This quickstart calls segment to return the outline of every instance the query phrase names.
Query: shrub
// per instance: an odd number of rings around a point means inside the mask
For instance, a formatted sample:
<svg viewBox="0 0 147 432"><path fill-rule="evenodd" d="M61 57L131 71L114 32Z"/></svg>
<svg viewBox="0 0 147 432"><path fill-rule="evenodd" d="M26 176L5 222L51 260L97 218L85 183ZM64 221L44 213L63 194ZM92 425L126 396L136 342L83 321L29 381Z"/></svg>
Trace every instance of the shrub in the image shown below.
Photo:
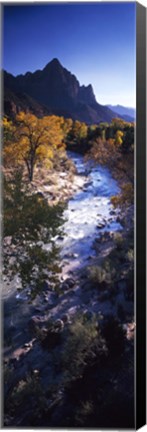
<svg viewBox="0 0 147 432"><path fill-rule="evenodd" d="M89 268L89 279L95 284L101 284L106 281L106 271L103 267L97 266L92 266L90 267Z"/></svg>
<svg viewBox="0 0 147 432"><path fill-rule="evenodd" d="M89 278L94 285L98 285L102 287L102 289L105 284L110 284L114 283L116 276L116 271L112 264L111 260L107 259L103 261L103 266L93 266L89 267Z"/></svg>
<svg viewBox="0 0 147 432"><path fill-rule="evenodd" d="M133 263L134 261L134 250L133 249L129 249L127 253L127 257L130 263Z"/></svg>
<svg viewBox="0 0 147 432"><path fill-rule="evenodd" d="M70 383L71 381L81 377L82 376L87 365L92 364L97 359L106 354L106 347L104 339L102 337L96 321L95 317L90 321L78 316L71 325L69 329L69 334L65 343L63 347L62 360L62 366L64 373L64 379L66 383Z"/></svg>
<svg viewBox="0 0 147 432"><path fill-rule="evenodd" d="M116 246L118 250L121 250L122 249L124 244L124 240L122 234L118 232L116 233L114 233L114 241Z"/></svg>
<svg viewBox="0 0 147 432"><path fill-rule="evenodd" d="M116 196L112 196L111 198L111 202L114 206L115 207L119 206L121 208L125 208L129 205L130 205L134 203L134 188L132 182L126 182L128 183L124 183L121 188L121 192L120 194Z"/></svg>
<svg viewBox="0 0 147 432"><path fill-rule="evenodd" d="M39 377L34 375L33 377L29 376L25 379L20 380L16 385L14 385L12 389L7 396L5 402L5 414L8 413L13 416L15 416L15 421L17 418L17 416L22 423L18 423L22 426L29 426L31 420L32 425L36 423L42 414L46 407L47 403L44 392L41 385ZM29 424L27 424L28 418L27 419L28 413L30 417ZM26 420L24 414L24 406L25 410Z"/></svg>
<svg viewBox="0 0 147 432"><path fill-rule="evenodd" d="M18 273L20 277L22 286L32 285L36 286L36 290L40 290L43 282L48 278L48 273L51 274L51 280L54 280L53 272L59 272L58 264L58 256L59 250L51 238L55 236L61 234L61 226L63 222L62 216L63 210L63 205L49 206L47 200L43 197L38 196L38 194L30 194L28 188L23 181L23 174L21 170L16 170L11 178L4 179L4 190L5 194L4 205L4 237L11 237L11 247L14 254L14 264L9 264L9 248L5 247L4 252L4 271L10 274L14 275ZM41 246L44 244L48 244L49 246L47 250Z"/></svg>
<svg viewBox="0 0 147 432"><path fill-rule="evenodd" d="M94 409L93 402L90 400L88 400L84 402L81 402L80 406L77 409L75 416L75 424L78 426L82 426L87 425L88 418L90 418L93 413Z"/></svg>
<svg viewBox="0 0 147 432"><path fill-rule="evenodd" d="M118 320L113 315L109 315L107 318L107 319L104 324L102 333L106 341L109 351L112 355L119 355L123 352L125 343L125 331L122 327Z"/></svg>

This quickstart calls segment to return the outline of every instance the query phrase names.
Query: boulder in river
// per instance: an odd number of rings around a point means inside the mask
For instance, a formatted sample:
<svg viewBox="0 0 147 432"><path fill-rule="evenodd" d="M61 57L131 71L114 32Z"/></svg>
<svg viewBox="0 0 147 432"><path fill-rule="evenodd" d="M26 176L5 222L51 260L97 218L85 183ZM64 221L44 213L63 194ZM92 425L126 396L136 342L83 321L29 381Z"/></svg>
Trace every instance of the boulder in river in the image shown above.
<svg viewBox="0 0 147 432"><path fill-rule="evenodd" d="M75 285L75 280L71 278L69 278L65 279L65 280L62 284L61 286L62 290L67 290L71 288Z"/></svg>
<svg viewBox="0 0 147 432"><path fill-rule="evenodd" d="M106 222L102 221L103 222L98 222L97 227L99 229L101 229L105 227L106 226Z"/></svg>
<svg viewBox="0 0 147 432"><path fill-rule="evenodd" d="M116 215L116 211L115 210L111 210L110 213L110 215L113 215L111 216Z"/></svg>
<svg viewBox="0 0 147 432"><path fill-rule="evenodd" d="M90 181L84 184L84 188L87 188L93 184L93 181Z"/></svg>
<svg viewBox="0 0 147 432"><path fill-rule="evenodd" d="M64 257L65 259L70 258L78 258L79 255L76 253L67 253L69 254L65 254Z"/></svg>
<svg viewBox="0 0 147 432"><path fill-rule="evenodd" d="M64 240L64 236L60 235L57 237L57 240L62 241Z"/></svg>

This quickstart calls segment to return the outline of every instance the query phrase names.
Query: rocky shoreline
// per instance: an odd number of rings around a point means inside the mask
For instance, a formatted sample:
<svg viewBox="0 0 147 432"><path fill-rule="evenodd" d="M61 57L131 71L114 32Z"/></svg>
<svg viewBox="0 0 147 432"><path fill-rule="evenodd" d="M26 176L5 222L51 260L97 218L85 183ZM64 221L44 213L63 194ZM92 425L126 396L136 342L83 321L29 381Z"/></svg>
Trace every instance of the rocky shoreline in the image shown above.
<svg viewBox="0 0 147 432"><path fill-rule="evenodd" d="M76 168L72 162L69 163L69 168L66 163L66 161L61 168L58 170L53 169L48 171L49 170L43 169L43 170L38 168L35 173L33 181L30 186L30 192L39 194L48 200L48 205L55 205L59 202L65 202L69 200L78 190L83 190L84 186L87 182L87 178L86 173L81 175L78 174Z"/></svg>

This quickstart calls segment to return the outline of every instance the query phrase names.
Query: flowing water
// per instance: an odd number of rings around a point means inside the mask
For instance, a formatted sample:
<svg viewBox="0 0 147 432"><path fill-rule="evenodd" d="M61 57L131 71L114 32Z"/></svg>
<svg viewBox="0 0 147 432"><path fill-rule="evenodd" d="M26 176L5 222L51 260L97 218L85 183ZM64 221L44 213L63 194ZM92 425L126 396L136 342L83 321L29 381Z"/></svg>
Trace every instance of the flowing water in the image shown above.
<svg viewBox="0 0 147 432"><path fill-rule="evenodd" d="M119 188L116 181L112 177L108 169L98 166L92 166L89 162L85 163L83 156L69 152L68 156L72 159L76 166L78 174L81 177L86 175L86 182L81 191L81 189L69 200L67 208L64 212L64 216L66 220L64 224L64 239L58 241L61 246L62 244L61 258L63 262L63 273L67 273L73 270L84 266L89 256L94 256L93 243L94 239L102 232L106 232L121 230L121 226L119 222L117 222L117 209L114 213L114 209L111 203L111 196L119 194Z"/></svg>

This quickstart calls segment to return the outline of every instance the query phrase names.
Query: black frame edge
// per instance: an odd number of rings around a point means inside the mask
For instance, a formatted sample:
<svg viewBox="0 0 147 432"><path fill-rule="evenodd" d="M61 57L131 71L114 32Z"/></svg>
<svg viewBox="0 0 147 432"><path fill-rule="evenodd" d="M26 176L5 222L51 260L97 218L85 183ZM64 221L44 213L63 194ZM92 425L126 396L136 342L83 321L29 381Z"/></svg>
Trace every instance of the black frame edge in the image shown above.
<svg viewBox="0 0 147 432"><path fill-rule="evenodd" d="M136 122L136 325L136 393L135 397L136 401L136 430L146 424L146 8L140 4L136 2L136 55L137 53L136 66L137 89L136 100L137 113Z"/></svg>

